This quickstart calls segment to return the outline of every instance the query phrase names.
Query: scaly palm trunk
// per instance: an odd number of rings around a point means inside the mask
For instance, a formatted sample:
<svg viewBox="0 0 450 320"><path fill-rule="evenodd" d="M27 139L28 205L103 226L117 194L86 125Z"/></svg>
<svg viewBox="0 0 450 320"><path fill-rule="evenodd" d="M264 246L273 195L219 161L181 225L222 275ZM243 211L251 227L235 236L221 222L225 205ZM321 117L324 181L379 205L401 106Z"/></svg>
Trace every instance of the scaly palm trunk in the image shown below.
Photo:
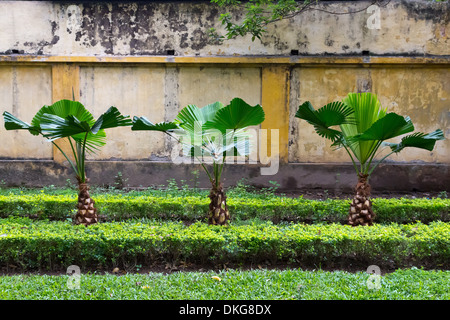
<svg viewBox="0 0 450 320"><path fill-rule="evenodd" d="M213 182L209 197L211 200L209 207L209 215L208 220L209 224L218 225L226 225L230 219L229 212L226 203L226 198L221 182L217 187L215 182Z"/></svg>
<svg viewBox="0 0 450 320"><path fill-rule="evenodd" d="M360 225L365 226L369 225L370 227L373 223L373 220L375 216L374 212L372 210L372 204L369 198L370 194L371 188L367 180L368 175L359 173L358 176L358 182L355 189L356 193L351 204L349 212L348 223L353 226L357 226Z"/></svg>
<svg viewBox="0 0 450 320"><path fill-rule="evenodd" d="M89 190L88 192L89 188L88 184L89 180L88 178L84 184L79 177L77 177L79 188L78 204L77 205L78 210L75 219L75 224L82 224L86 226L97 223L98 221L97 211L94 205L95 201L90 197Z"/></svg>

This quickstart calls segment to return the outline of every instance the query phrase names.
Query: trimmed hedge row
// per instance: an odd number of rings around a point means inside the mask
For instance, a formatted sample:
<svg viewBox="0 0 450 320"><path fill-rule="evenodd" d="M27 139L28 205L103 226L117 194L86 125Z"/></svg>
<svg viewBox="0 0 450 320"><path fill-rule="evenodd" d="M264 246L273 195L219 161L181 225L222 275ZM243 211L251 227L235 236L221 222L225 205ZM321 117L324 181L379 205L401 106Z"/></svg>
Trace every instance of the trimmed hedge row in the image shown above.
<svg viewBox="0 0 450 320"><path fill-rule="evenodd" d="M181 261L204 264L209 263L260 263L268 260L273 263L288 261L313 266L361 264L366 267L372 264L391 267L428 266L448 268L450 259L450 224L442 222L404 224L375 225L371 227L353 227L337 224L317 224L313 225L286 223L276 225L270 222L236 225L225 227L212 226L199 222L187 226L180 222L112 222L94 225L87 228L60 221L48 222L15 217L7 219L0 219L0 267L15 265L20 269L64 269L71 265L100 268L135 264L150 265L155 262L168 262Z"/></svg>
<svg viewBox="0 0 450 320"><path fill-rule="evenodd" d="M255 218L276 222L283 221L288 221L312 223L317 222L346 223L350 201L334 199L323 200L309 200L301 198L293 198L272 196L265 199L244 197L228 197L227 203L233 219L243 220ZM203 220L208 210L209 201L207 197L190 196L176 197L169 195L165 197L159 196L137 196L103 194L92 197L95 201L101 221L118 221L133 218L148 218L179 219L187 221ZM410 223L418 220L424 223L438 220L445 221L450 221L450 199L432 198L411 199L407 198L393 199L375 198L372 203L376 216L375 223ZM4 218L10 215L42 219L65 220L73 216L76 200L76 195L56 195L36 194L34 195L0 195L0 217Z"/></svg>

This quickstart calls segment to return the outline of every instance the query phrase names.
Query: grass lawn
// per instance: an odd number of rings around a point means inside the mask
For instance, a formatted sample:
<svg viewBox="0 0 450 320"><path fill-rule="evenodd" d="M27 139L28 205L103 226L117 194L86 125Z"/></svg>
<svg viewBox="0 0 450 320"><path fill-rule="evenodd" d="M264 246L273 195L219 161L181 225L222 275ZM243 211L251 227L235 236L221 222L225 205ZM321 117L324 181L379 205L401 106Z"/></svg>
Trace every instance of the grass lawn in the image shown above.
<svg viewBox="0 0 450 320"><path fill-rule="evenodd" d="M17 300L151 300L329 300L450 300L450 271L429 271L412 268L410 269L400 269L380 276L378 290L377 286L370 288L368 284L377 284L376 280L366 272L351 273L343 271L330 272L321 270L309 271L296 269L280 270L257 270L243 271L237 270L198 272L177 272L168 274L156 273L115 275L111 274L82 274L79 279L79 288L71 275L46 275L26 274L0 277L0 299ZM72 284L72 290L68 284Z"/></svg>

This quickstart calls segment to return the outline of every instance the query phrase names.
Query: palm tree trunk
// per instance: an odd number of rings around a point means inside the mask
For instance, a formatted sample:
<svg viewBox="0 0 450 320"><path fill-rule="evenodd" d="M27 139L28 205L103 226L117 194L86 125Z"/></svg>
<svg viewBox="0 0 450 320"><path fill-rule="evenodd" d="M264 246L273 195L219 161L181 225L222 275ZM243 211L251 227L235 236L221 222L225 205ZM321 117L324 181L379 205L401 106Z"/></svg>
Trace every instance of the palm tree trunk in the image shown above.
<svg viewBox="0 0 450 320"><path fill-rule="evenodd" d="M218 225L226 225L230 219L229 212L226 203L226 198L221 182L217 187L215 182L215 180L212 184L213 186L210 192L209 197L211 200L209 207L209 215L208 220L209 224Z"/></svg>
<svg viewBox="0 0 450 320"><path fill-rule="evenodd" d="M79 188L78 202L77 206L78 210L75 219L75 224L82 224L86 226L97 223L98 221L97 211L94 205L95 201L90 197L89 191L89 184L88 186L89 179L86 179L86 182L84 183L77 177Z"/></svg>
<svg viewBox="0 0 450 320"><path fill-rule="evenodd" d="M348 223L353 226L370 226L373 224L373 220L375 216L374 212L372 210L372 204L369 198L370 196L371 188L367 180L368 175L359 173L358 176L358 182L355 189L356 193L351 204L349 212Z"/></svg>

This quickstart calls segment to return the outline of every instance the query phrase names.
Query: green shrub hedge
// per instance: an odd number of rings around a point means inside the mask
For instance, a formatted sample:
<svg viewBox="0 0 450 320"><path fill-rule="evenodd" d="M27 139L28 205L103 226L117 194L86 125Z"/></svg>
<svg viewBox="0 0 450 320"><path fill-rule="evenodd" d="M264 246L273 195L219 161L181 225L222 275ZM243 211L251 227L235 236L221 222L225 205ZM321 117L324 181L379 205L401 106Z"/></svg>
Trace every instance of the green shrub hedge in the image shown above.
<svg viewBox="0 0 450 320"><path fill-rule="evenodd" d="M155 263L182 261L202 264L209 263L258 263L266 261L273 263L289 261L317 267L321 265L346 266L350 263L355 264L397 267L418 266L449 267L450 255L450 224L443 222L404 224L375 225L371 227L353 227L337 224L315 224L311 225L290 223L274 224L267 221L251 224L231 225L227 227L210 226L204 223L197 222L187 226L181 222L136 221L103 223L87 227L73 225L69 222L53 221L34 221L29 218L16 218L0 219L0 267L14 266L20 269L64 269L71 265L100 268L134 264L149 265Z"/></svg>
<svg viewBox="0 0 450 320"><path fill-rule="evenodd" d="M334 199L323 200L309 200L301 198L292 198L277 196L268 196L267 198L247 197L228 197L227 203L233 219L242 220L257 218L274 222L289 221L310 223L317 222L346 223L350 201ZM205 196L174 196L170 195L162 196L136 196L124 194L100 194L92 197L95 201L101 221L118 221L133 218L158 218L190 221L203 220L208 212L209 199ZM409 223L419 220L424 223L438 220L445 221L450 221L449 209L450 205L450 199L432 198L409 199L409 198L394 199L374 198L372 207L377 215L375 222L380 223ZM76 195L50 195L37 193L25 195L0 195L0 217L4 218L12 215L42 219L65 220L72 217L76 203Z"/></svg>

